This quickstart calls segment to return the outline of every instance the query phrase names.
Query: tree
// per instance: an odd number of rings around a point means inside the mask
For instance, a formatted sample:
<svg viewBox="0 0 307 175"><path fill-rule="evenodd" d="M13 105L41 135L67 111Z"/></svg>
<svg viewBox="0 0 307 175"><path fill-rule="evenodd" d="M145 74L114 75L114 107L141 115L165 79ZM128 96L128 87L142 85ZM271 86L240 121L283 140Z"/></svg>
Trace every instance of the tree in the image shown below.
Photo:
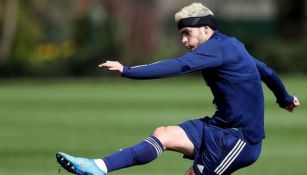
<svg viewBox="0 0 307 175"><path fill-rule="evenodd" d="M277 20L280 33L284 38L294 39L298 39L303 38L302 36L306 35L306 26L307 28L306 19L306 0L275 0L276 5L277 9Z"/></svg>
<svg viewBox="0 0 307 175"><path fill-rule="evenodd" d="M0 43L0 56L1 62L6 63L8 63L10 60L11 49L13 42L16 28L18 9L18 0L6 0L5 10L4 17L3 27L2 32Z"/></svg>

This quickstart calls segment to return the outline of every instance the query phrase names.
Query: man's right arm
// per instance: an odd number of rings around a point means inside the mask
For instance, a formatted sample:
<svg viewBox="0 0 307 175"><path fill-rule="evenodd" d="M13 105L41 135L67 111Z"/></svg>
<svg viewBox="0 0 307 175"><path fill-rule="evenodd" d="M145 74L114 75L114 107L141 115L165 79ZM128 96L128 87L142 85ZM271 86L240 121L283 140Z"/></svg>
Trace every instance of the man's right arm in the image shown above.
<svg viewBox="0 0 307 175"><path fill-rule="evenodd" d="M260 60L255 59L255 62L257 66L258 71L261 77L261 79L268 87L274 94L277 100L276 102L278 103L280 107L284 108L291 112L293 111L293 109L299 106L299 102L297 98L297 97L289 95L284 85L279 77L272 69L262 62L258 61Z"/></svg>

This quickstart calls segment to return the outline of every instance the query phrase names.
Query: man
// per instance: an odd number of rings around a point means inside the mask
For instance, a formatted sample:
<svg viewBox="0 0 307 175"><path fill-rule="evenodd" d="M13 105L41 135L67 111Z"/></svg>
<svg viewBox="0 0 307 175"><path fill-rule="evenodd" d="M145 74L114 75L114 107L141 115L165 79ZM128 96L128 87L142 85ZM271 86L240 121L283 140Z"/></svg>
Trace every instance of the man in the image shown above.
<svg viewBox="0 0 307 175"><path fill-rule="evenodd" d="M245 49L243 44L233 37L229 37L216 31L217 27L212 11L200 3L193 3L184 8L175 15L179 31L182 36L182 42L190 52L180 57L169 59L152 64L133 67L127 67L116 61L108 61L98 66L116 72L127 78L138 79L153 79L181 75L200 70L204 79L214 95L214 102L217 108L213 116L184 122L176 126L158 127L152 135L140 143L128 148L123 149L101 159L89 159L73 157L61 152L56 154L57 160L61 166L70 172L77 174L89 174L102 175L123 168L147 163L155 159L166 149L183 153L185 157L194 160L193 166L185 173L191 175L230 174L239 169L255 162L260 154L262 141L265 137L264 130L264 99L261 84L261 79L272 90L277 99L277 104L291 112L300 105L297 98L289 95L278 76L266 65L252 57Z"/></svg>

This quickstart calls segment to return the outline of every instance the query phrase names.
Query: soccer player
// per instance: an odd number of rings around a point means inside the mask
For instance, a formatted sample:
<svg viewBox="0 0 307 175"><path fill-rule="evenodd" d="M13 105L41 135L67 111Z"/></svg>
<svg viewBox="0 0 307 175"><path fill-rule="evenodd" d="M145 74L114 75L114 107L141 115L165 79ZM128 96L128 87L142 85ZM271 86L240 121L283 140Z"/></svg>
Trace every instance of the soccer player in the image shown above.
<svg viewBox="0 0 307 175"><path fill-rule="evenodd" d="M179 32L182 37L182 42L189 52L182 56L165 60L151 64L132 67L124 66L116 61L108 61L98 66L118 73L123 77L134 79L151 79L175 76L200 71L206 83L211 90L214 97L213 101L217 109L213 116L190 120L174 126L159 127L145 140L131 147L125 148L100 159L90 159L75 157L59 152L56 156L58 163L71 173L82 174L104 175L110 172L123 168L147 163L155 159L166 150L176 151L181 153L187 158L194 160L192 166L185 174L190 175L213 175L230 174L239 169L250 165L256 161L261 151L262 141L265 137L264 126L264 100L261 81L265 83L274 94L280 107L291 112L300 105L298 98L289 95L280 79L274 71L265 64L251 56L240 41L233 37L227 36L217 31L217 23L212 11L200 3L192 3L175 14Z"/></svg>

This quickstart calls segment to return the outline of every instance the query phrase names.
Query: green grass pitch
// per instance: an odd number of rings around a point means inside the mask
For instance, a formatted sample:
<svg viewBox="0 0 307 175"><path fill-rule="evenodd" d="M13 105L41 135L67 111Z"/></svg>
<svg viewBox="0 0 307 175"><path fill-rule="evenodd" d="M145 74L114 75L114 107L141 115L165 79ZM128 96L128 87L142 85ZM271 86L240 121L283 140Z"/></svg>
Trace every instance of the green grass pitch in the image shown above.
<svg viewBox="0 0 307 175"><path fill-rule="evenodd" d="M208 88L204 84L201 78L191 78L186 76L161 80L143 81L129 80L118 78L114 80L104 78L91 80L53 80L49 81L5 80L0 80L0 175L54 175L59 173L55 158L55 153L61 151L77 156L97 158L117 150L123 147L130 146L146 138L157 126L175 125L186 120L212 114L214 110L212 103L212 96ZM307 175L307 169L307 111L304 105L307 100L307 79L303 77L297 78L284 77L283 79L289 92L298 96L302 105L296 112L290 113L279 108L272 93L265 87L266 110L265 117L266 138L263 143L263 149L260 158L254 165L236 172L235 174L261 175ZM182 155L172 152L167 152L152 163L118 171L110 174L123 175L175 175L182 174L191 165L192 161L181 159ZM60 174L66 174L63 170Z"/></svg>

